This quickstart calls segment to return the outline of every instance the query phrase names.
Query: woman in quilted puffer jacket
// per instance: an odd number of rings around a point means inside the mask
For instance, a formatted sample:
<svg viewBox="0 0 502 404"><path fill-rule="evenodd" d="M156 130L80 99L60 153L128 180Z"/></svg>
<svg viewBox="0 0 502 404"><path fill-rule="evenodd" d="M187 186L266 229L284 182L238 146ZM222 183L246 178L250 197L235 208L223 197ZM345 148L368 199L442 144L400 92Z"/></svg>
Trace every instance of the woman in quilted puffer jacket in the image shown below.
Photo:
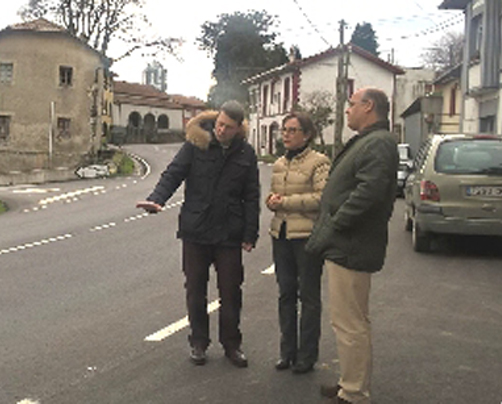
<svg viewBox="0 0 502 404"><path fill-rule="evenodd" d="M280 357L275 366L277 370L284 370L291 367L294 373L306 373L312 370L318 358L321 314L321 287L322 259L305 252L304 246L311 232L314 222L318 215L321 194L329 173L330 161L327 156L317 152L310 147L315 134L315 127L310 117L304 113L294 112L284 118L282 124L282 138L287 153L274 163L270 191L266 201L267 207L274 212L270 228L273 246L273 255L276 277L279 289L278 309L281 335L280 346ZM298 313L298 303L301 302L301 313ZM301 322L298 328L298 316Z"/></svg>

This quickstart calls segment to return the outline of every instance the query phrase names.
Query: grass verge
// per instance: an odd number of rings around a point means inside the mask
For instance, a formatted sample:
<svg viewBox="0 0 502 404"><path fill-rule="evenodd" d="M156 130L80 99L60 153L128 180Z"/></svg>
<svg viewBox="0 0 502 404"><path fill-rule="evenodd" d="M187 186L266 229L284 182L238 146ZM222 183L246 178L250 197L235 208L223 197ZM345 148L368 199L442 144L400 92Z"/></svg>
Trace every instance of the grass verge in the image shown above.
<svg viewBox="0 0 502 404"><path fill-rule="evenodd" d="M1 214L7 211L8 209L7 205L5 204L6 203L0 200L0 214Z"/></svg>

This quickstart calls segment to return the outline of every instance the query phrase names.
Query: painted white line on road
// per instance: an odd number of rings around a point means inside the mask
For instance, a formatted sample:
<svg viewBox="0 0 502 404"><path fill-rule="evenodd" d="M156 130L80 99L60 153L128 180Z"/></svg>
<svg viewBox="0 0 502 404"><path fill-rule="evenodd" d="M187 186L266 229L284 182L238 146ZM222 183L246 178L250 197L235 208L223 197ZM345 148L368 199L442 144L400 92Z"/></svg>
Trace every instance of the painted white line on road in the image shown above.
<svg viewBox="0 0 502 404"><path fill-rule="evenodd" d="M66 200L73 199L74 201L79 200L75 198L76 196L88 193L92 193L103 190L105 186L93 186L93 187L81 189L74 191L72 191L51 197L43 199L38 202L39 205L45 205L56 202L62 200Z"/></svg>
<svg viewBox="0 0 502 404"><path fill-rule="evenodd" d="M271 275L275 273L275 266L273 263L272 265L261 272L262 274L267 275Z"/></svg>
<svg viewBox="0 0 502 404"><path fill-rule="evenodd" d="M97 226L94 227L89 230L89 231L94 232L94 231L98 231L111 228L116 226L116 223L114 222L110 222L110 223Z"/></svg>
<svg viewBox="0 0 502 404"><path fill-rule="evenodd" d="M38 246L43 246L41 245L52 243L50 242L62 241L66 239L70 238L73 236L70 234L63 234L65 235L61 235L47 239L39 240L41 241L32 242L21 245L18 246L0 250L0 255L2 255L21 251Z"/></svg>
<svg viewBox="0 0 502 404"><path fill-rule="evenodd" d="M144 340L150 342L159 342L188 326L189 324L188 320L188 316L185 317L158 331L146 337ZM218 309L220 306L219 300L215 300L208 305L207 309L208 313L210 313Z"/></svg>
<svg viewBox="0 0 502 404"><path fill-rule="evenodd" d="M22 400L17 402L17 404L40 404L40 402L39 401L28 398Z"/></svg>
<svg viewBox="0 0 502 404"><path fill-rule="evenodd" d="M138 220L146 217L151 216L151 214L147 212L145 212L140 214L126 218L125 217L124 222L128 223L129 222ZM183 201L184 200L180 200L180 201L170 204L164 206L161 210L161 211L165 211L172 208L182 205Z"/></svg>

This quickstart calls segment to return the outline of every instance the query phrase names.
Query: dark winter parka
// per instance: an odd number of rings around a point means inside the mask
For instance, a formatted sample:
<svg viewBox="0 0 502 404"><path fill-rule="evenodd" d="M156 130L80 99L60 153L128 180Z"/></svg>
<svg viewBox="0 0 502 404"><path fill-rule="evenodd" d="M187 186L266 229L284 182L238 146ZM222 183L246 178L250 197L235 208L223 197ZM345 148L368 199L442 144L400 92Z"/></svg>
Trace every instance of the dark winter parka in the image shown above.
<svg viewBox="0 0 502 404"><path fill-rule="evenodd" d="M320 204L321 212L306 246L307 250L348 269L366 272L375 272L381 269L384 262L388 238L388 222L391 216L396 193L398 158L397 145L392 135L385 128L387 122L380 122L351 140L334 161L328 181L323 191Z"/></svg>
<svg viewBox="0 0 502 404"><path fill-rule="evenodd" d="M224 149L214 137L214 127L218 111L206 111L191 120L187 126L187 140L163 173L153 192L147 199L163 206L181 184L185 180L184 201L179 216L178 238L197 243L227 246L240 246L242 242L255 244L258 237L260 193L259 178L256 154L245 138L246 126L236 135L228 149Z"/></svg>

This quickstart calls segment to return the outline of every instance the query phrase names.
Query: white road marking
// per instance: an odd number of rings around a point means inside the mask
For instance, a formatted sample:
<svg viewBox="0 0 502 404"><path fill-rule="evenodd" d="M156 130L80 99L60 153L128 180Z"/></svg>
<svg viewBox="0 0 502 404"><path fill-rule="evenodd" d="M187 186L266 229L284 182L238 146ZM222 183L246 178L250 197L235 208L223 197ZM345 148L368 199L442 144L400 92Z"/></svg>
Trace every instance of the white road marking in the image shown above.
<svg viewBox="0 0 502 404"><path fill-rule="evenodd" d="M105 186L93 186L93 187L81 189L74 191L67 192L53 197L43 199L38 202L39 205L45 205L56 202L62 200L67 200L65 201L71 200L75 201L79 200L76 197L84 194L97 192L103 190Z"/></svg>
<svg viewBox="0 0 502 404"><path fill-rule="evenodd" d="M55 192L60 191L60 188L27 188L23 189L17 189L12 191L13 193L20 194L31 194L42 193Z"/></svg>
<svg viewBox="0 0 502 404"><path fill-rule="evenodd" d="M187 315L181 319L158 331L146 337L143 341L154 342L159 342L181 330L189 326L188 317ZM219 300L215 300L209 304L207 309L208 313L210 313L218 309L220 306ZM271 266L260 272L265 275L270 275L275 273L275 267L273 263Z"/></svg>
<svg viewBox="0 0 502 404"><path fill-rule="evenodd" d="M14 247L12 247L5 249L0 250L0 255L2 255L21 251L38 246L43 246L41 245L52 243L50 242L62 241L67 239L73 237L72 234L63 234L65 235L60 235L58 236L45 239L39 241L33 242L28 243Z"/></svg>
<svg viewBox="0 0 502 404"><path fill-rule="evenodd" d="M189 324L188 320L188 316L185 317L166 327L146 337L144 340L150 342L159 342L188 326ZM215 300L209 304L207 308L208 314L218 309L220 306L219 300Z"/></svg>
<svg viewBox="0 0 502 404"><path fill-rule="evenodd" d="M151 214L147 212L145 212L140 214L123 219L126 223L144 218L150 216L151 216ZM182 205L183 201L184 200L180 200L180 201L172 203L172 204L165 205L161 210L163 211Z"/></svg>
<svg viewBox="0 0 502 404"><path fill-rule="evenodd" d="M116 226L116 223L114 222L110 222L110 223L97 226L94 227L90 229L91 232L98 231L111 228Z"/></svg>
<svg viewBox="0 0 502 404"><path fill-rule="evenodd" d="M17 404L40 404L40 402L39 401L28 398L22 400L17 402Z"/></svg>

